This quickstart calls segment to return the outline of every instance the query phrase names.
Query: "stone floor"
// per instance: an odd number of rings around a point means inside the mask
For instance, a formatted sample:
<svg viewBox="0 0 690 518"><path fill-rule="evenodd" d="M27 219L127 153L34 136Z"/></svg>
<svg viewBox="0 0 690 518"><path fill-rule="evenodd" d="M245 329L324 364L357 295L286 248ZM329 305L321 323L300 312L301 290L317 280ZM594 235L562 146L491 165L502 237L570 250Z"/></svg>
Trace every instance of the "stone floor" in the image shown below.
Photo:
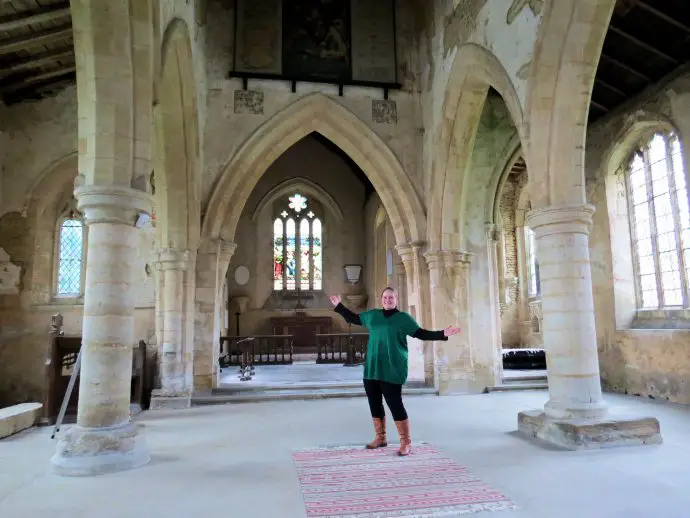
<svg viewBox="0 0 690 518"><path fill-rule="evenodd" d="M362 382L363 365L344 367L340 364L317 364L313 361L296 362L291 365L275 365L257 366L252 380L245 382L239 381L236 367L223 369L220 378L221 387L227 388L246 387L254 387L259 388L264 387L312 385L319 385L324 387L333 386L360 386ZM535 376L546 375L546 370L508 370L503 372L506 379L525 376Z"/></svg>
<svg viewBox="0 0 690 518"><path fill-rule="evenodd" d="M0 442L0 517L13 518L49 517L54 518L148 518L161 515L167 518L213 516L272 518L305 518L305 513L296 472L290 456L293 449L327 445L361 443L370 439L371 429L366 403L363 399L275 402L207 407L178 411L146 412L136 419L141 423L152 452L152 464L137 470L92 478L60 478L50 473L49 460L55 449L48 429L32 429ZM452 397L420 396L407 398L414 440L424 440L437 446L492 486L503 491L521 507L517 510L472 515L501 518L688 518L690 499L687 487L690 476L690 408L625 396L607 395L613 412L653 415L660 419L664 445L581 452L569 452L546 449L515 436L517 411L542 406L548 397L545 390Z"/></svg>

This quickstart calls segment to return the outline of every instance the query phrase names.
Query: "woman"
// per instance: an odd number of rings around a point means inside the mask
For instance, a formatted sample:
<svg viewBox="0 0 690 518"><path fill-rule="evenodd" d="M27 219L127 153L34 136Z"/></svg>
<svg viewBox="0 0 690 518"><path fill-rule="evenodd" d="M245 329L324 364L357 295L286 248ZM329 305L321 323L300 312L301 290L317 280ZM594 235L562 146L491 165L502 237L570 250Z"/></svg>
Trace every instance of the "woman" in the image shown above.
<svg viewBox="0 0 690 518"><path fill-rule="evenodd" d="M349 323L366 327L370 331L364 370L364 385L375 429L375 439L365 447L372 449L387 446L385 419L384 397L393 417L400 439L399 456L409 455L411 448L408 416L402 402L402 386L406 382L408 373L408 354L406 337L411 336L418 339L435 341L447 340L449 336L459 333L461 329L449 326L442 331L429 331L421 328L410 315L397 309L397 295L395 290L389 287L382 292L381 299L382 309L369 310L358 315L343 306L339 295L331 296L330 301L335 307L335 311Z"/></svg>

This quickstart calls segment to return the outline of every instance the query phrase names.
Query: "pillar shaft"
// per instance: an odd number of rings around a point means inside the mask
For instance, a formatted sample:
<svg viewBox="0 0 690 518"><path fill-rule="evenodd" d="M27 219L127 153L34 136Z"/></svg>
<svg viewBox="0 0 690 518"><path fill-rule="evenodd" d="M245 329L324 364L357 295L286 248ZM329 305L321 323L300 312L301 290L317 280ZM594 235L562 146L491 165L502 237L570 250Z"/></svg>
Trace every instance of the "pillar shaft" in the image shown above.
<svg viewBox="0 0 690 518"><path fill-rule="evenodd" d="M471 254L459 251L437 250L423 254L429 266L432 313L432 324L434 329L442 329L449 325L459 326L462 330L460 334L450 337L448 341L438 343L436 349L435 385L439 390L440 395L472 392L473 382L473 365L469 311L469 286L468 277Z"/></svg>
<svg viewBox="0 0 690 518"><path fill-rule="evenodd" d="M588 237L591 228L594 209L591 205L575 206L553 206L536 209L528 214L526 224L535 232L537 255L539 265L543 322L543 334L548 366L549 400L545 406L546 415L555 418L598 418L606 414L606 407L602 396L597 349Z"/></svg>
<svg viewBox="0 0 690 518"><path fill-rule="evenodd" d="M135 222L138 214L151 212L151 199L146 193L123 187L84 186L74 191L89 228L86 270L81 364L77 424L61 437L53 463L60 473L70 475L93 474L130 468L146 464L150 458L147 450L130 419L130 394L134 337L133 327L135 302L134 275L132 265L136 263L139 239Z"/></svg>
<svg viewBox="0 0 690 518"><path fill-rule="evenodd" d="M429 273L422 254L423 243L417 242L397 246L396 248L401 258L405 274L405 293L403 298L407 309L420 325L428 326L431 320L431 308L429 300ZM422 352L424 359L424 369L425 385L434 387L434 348L432 344L422 344Z"/></svg>
<svg viewBox="0 0 690 518"><path fill-rule="evenodd" d="M229 243L219 239L203 241L197 255L196 270L195 310L194 353L193 378L194 391L204 392L216 387L218 381L220 346L219 342L225 304L222 300L222 287L226 277L229 264L236 247L235 243Z"/></svg>
<svg viewBox="0 0 690 518"><path fill-rule="evenodd" d="M163 275L162 316L163 318L160 366L161 389L157 395L168 396L187 394L191 387L187 386L185 376L186 370L184 352L184 302L186 294L184 282L185 274L189 261L189 252L173 249L162 249L157 252L157 265Z"/></svg>

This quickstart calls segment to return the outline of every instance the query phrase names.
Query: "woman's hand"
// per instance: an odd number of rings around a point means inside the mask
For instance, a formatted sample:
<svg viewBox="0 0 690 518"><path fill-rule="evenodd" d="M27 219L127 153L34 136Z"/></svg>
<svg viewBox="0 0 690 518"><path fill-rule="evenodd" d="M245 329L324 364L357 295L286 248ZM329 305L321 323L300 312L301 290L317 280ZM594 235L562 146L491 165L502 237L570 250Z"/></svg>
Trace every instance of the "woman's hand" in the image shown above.
<svg viewBox="0 0 690 518"><path fill-rule="evenodd" d="M444 336L448 337L457 334L461 332L461 328L451 326L447 326L444 330Z"/></svg>
<svg viewBox="0 0 690 518"><path fill-rule="evenodd" d="M329 297L330 301L334 307L338 306L338 304L340 304L342 299L340 295L332 295Z"/></svg>

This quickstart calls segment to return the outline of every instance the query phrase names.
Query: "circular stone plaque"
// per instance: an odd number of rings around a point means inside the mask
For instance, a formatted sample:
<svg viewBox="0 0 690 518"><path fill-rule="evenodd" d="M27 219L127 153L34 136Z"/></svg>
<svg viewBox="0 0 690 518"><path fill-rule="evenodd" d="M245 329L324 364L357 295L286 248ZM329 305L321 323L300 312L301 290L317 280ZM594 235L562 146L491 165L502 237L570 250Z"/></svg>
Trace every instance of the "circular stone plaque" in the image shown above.
<svg viewBox="0 0 690 518"><path fill-rule="evenodd" d="M249 271L246 266L242 265L237 267L235 271L234 276L236 283L241 286L246 284L249 279Z"/></svg>

